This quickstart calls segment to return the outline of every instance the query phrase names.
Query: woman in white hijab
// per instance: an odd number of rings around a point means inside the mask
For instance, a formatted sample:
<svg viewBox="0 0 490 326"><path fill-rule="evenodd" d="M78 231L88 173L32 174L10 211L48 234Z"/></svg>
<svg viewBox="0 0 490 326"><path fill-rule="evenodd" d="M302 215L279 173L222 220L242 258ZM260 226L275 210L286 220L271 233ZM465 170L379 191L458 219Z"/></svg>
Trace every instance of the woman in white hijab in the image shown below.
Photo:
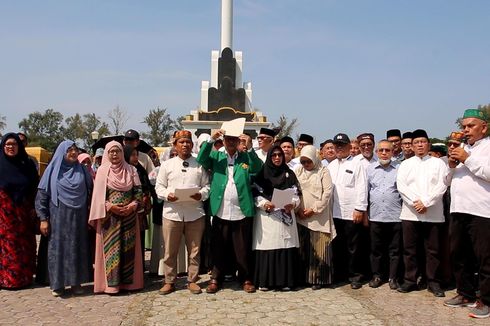
<svg viewBox="0 0 490 326"><path fill-rule="evenodd" d="M305 269L301 277L308 284L315 290L332 283L332 259L331 242L336 235L332 215L332 206L331 198L333 186L328 169L322 165L315 147L311 145L307 145L301 150L300 157L300 165L295 167L295 173L299 182L302 192L302 201L297 215L298 231L299 235L301 264Z"/></svg>

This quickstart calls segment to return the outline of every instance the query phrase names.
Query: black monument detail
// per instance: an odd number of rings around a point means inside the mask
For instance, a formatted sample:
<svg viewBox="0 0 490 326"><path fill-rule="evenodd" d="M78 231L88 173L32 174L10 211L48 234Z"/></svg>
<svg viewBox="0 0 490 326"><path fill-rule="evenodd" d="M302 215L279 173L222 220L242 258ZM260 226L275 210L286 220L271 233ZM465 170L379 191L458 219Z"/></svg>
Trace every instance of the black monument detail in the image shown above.
<svg viewBox="0 0 490 326"><path fill-rule="evenodd" d="M236 88L236 60L233 56L233 51L229 48L224 48L218 61L218 89L212 87L208 89L208 111L213 111L223 107L230 107L238 111L245 112L245 106L246 96L244 88Z"/></svg>
<svg viewBox="0 0 490 326"><path fill-rule="evenodd" d="M254 121L255 117L255 112L245 112L246 93L244 88L236 88L236 60L231 49L227 47L223 49L221 56L218 60L218 88L212 87L208 89L208 112L198 112L198 117L199 121L227 121L243 117L249 122Z"/></svg>

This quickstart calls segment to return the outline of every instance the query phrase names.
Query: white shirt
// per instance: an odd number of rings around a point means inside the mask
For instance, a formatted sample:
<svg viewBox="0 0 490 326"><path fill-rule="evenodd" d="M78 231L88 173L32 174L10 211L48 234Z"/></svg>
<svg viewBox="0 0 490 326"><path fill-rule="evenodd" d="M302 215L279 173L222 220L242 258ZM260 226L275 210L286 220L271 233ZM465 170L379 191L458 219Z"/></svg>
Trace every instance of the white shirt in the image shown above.
<svg viewBox="0 0 490 326"><path fill-rule="evenodd" d="M403 200L402 211L400 217L401 220L428 222L435 222L437 223L444 222L443 207L443 203L442 198L447 188L444 182L444 178L447 173L447 165L440 159L427 155L422 158L415 156L403 161L399 167L397 177L397 188ZM413 202L417 200L421 201L428 210L423 214L419 214L413 206Z"/></svg>
<svg viewBox="0 0 490 326"><path fill-rule="evenodd" d="M217 217L218 217L224 220L235 221L241 220L245 218L245 216L242 212L240 207L238 195L236 186L233 178L234 172L234 162L238 155L237 151L232 157L226 152L228 163L228 167L227 172L228 178L220 208L217 213Z"/></svg>
<svg viewBox="0 0 490 326"><path fill-rule="evenodd" d="M366 211L368 206L367 195L367 184L365 170L358 160L350 157L341 160L337 159L331 161L327 168L328 168L334 185L333 208L333 217L336 218L353 221L353 212L355 209L361 211Z"/></svg>
<svg viewBox="0 0 490 326"><path fill-rule="evenodd" d="M371 163L377 162L377 158L376 155L373 154L372 158L369 160L366 158L361 154L357 155L353 158L358 160L362 165L364 168L366 172L368 167Z"/></svg>
<svg viewBox="0 0 490 326"><path fill-rule="evenodd" d="M151 159L147 154L142 152L138 152L138 160L140 164L144 167L148 174L151 173L154 168L155 168L153 163Z"/></svg>
<svg viewBox="0 0 490 326"><path fill-rule="evenodd" d="M267 155L268 153L265 151L259 148L260 149L255 150L256 153L259 158L264 162L266 161Z"/></svg>
<svg viewBox="0 0 490 326"><path fill-rule="evenodd" d="M185 222L195 221L206 214L201 203L209 197L209 180L208 173L197 163L196 158L192 156L184 161L180 157L176 156L162 163L159 170L155 188L155 190L159 198L165 200L163 210L163 217L169 220ZM174 193L176 188L188 188L195 186L200 187L199 193L201 193L201 201L182 201L171 202L167 201L167 197L170 193ZM186 168L183 162L187 162L189 164Z"/></svg>
<svg viewBox="0 0 490 326"><path fill-rule="evenodd" d="M486 137L476 142L472 145L466 145L464 148L470 155L463 164L459 164L456 168L450 170L446 179L446 184L451 186L451 202L450 213L464 213L482 217L490 218L490 138Z"/></svg>

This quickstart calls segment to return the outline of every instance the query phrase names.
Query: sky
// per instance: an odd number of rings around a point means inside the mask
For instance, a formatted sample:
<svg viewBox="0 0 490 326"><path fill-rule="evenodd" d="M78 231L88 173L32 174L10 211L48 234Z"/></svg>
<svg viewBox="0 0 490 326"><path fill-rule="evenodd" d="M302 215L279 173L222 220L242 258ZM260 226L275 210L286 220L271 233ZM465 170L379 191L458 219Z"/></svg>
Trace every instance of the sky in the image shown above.
<svg viewBox="0 0 490 326"><path fill-rule="evenodd" d="M318 143L342 131L352 137L364 132L373 132L377 139L385 137L386 130L396 128L406 131L421 128L426 129L431 137L444 138L457 127L455 122L465 109L490 103L490 0L461 1L455 0L234 0L233 50L243 51L243 80L252 82L253 96L252 105L274 122L283 114L289 119L298 118L299 124L293 134L304 132L313 135ZM67 117L75 114L95 113L105 121L108 112L118 106L129 113L130 118L125 127L145 131L146 125L141 122L151 109L165 108L174 119L199 107L201 81L210 79L210 50L220 50L221 0L190 0L172 1L150 0L72 0L14 1L0 0L0 116L6 116L7 127L4 131L18 131L18 123L30 113L52 108Z"/></svg>

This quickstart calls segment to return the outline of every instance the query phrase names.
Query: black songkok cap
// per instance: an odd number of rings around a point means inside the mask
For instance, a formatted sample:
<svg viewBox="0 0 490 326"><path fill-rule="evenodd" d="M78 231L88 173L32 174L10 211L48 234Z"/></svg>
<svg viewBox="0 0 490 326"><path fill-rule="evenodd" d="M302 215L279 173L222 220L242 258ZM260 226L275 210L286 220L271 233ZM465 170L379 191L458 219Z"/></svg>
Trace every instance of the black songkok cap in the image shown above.
<svg viewBox="0 0 490 326"><path fill-rule="evenodd" d="M307 142L308 143L312 145L313 145L314 141L314 139L311 135L305 134L300 134L300 138L299 136L298 142L301 141Z"/></svg>
<svg viewBox="0 0 490 326"><path fill-rule="evenodd" d="M293 148L294 146L294 141L291 137L287 136L286 136L282 138L281 137L280 144L285 143L287 142L292 144Z"/></svg>
<svg viewBox="0 0 490 326"><path fill-rule="evenodd" d="M386 138L393 137L400 137L401 139L401 131L398 129L392 129L387 131Z"/></svg>
<svg viewBox="0 0 490 326"><path fill-rule="evenodd" d="M427 138L425 139L429 140L429 138L425 130L421 129L418 129L412 132L412 139L419 138Z"/></svg>
<svg viewBox="0 0 490 326"><path fill-rule="evenodd" d="M276 135L275 131L271 129L267 128L261 128L259 134L263 134L273 137Z"/></svg>
<svg viewBox="0 0 490 326"><path fill-rule="evenodd" d="M413 137L412 132L407 132L403 133L402 139L412 139Z"/></svg>

